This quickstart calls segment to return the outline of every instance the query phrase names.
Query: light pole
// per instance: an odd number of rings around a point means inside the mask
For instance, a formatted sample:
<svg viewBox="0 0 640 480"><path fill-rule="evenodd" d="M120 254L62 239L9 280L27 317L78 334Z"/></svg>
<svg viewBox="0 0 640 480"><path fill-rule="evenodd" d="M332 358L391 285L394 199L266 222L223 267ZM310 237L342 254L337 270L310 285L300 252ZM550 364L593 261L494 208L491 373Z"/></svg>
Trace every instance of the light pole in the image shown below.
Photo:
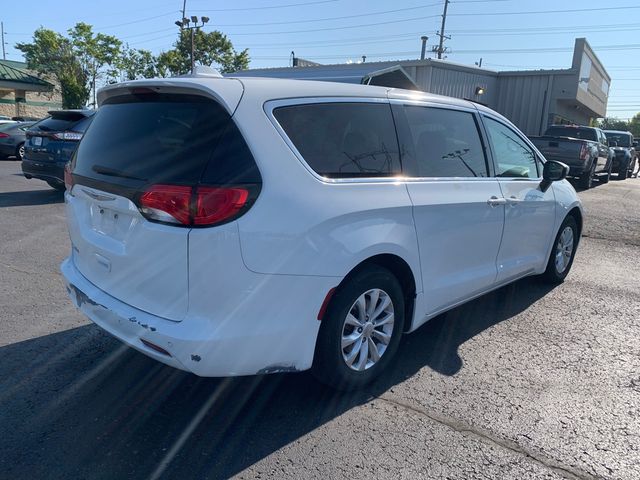
<svg viewBox="0 0 640 480"><path fill-rule="evenodd" d="M191 42L191 73L193 73L195 68L194 46L195 40L195 30L197 30L204 26L209 21L209 17L204 16L200 17L200 24L198 24L198 16L192 16L189 18L184 17L182 20L175 21L175 23L181 30L186 29L190 30Z"/></svg>

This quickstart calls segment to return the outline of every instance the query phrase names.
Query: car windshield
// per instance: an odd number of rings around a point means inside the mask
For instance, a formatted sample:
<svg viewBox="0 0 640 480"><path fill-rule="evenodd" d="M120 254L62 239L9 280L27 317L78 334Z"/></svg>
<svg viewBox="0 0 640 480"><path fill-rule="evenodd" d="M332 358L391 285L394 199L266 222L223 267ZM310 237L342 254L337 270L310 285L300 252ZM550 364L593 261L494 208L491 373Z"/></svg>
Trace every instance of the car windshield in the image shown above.
<svg viewBox="0 0 640 480"><path fill-rule="evenodd" d="M605 131L605 135L610 142L614 141L617 142L617 146L622 147L632 147L631 136L623 133L613 133Z"/></svg>

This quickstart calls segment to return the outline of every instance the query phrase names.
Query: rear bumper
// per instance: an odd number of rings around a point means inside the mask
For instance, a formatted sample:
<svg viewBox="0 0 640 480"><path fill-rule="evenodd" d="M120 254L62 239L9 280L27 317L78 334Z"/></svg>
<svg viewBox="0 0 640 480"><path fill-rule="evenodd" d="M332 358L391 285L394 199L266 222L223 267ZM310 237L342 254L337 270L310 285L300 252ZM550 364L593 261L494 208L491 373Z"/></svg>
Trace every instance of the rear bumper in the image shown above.
<svg viewBox="0 0 640 480"><path fill-rule="evenodd" d="M16 149L17 145L13 144L4 144L0 143L0 155L6 156L13 155L16 153Z"/></svg>
<svg viewBox="0 0 640 480"><path fill-rule="evenodd" d="M123 342L150 357L170 366L202 376L220 377L305 370L311 367L320 322L315 318L323 298L320 287L329 289L337 284L334 278L312 277L262 276L262 294L256 294L254 298L246 298L237 308L242 316L227 318L201 318L189 315L181 322L171 321L142 311L112 297L92 284L78 271L69 257L60 266L69 296L75 304L86 316L100 327ZM284 289L290 290L291 295L280 299L283 304L282 313L274 317L265 316L264 302L277 303L273 294ZM310 288L318 288L318 298L311 299L296 294ZM170 355L160 353L145 345L142 340L149 342L167 351Z"/></svg>
<svg viewBox="0 0 640 480"><path fill-rule="evenodd" d="M47 180L59 181L57 182L64 183L64 170L65 162L41 162L24 159L21 165L23 173L26 176L48 181Z"/></svg>

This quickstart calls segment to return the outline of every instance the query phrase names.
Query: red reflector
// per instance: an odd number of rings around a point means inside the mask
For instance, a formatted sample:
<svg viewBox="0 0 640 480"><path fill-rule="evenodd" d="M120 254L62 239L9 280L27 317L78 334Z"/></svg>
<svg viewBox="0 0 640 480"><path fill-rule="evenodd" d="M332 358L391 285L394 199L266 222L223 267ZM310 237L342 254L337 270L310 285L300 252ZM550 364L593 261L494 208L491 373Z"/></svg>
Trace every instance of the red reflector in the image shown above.
<svg viewBox="0 0 640 480"><path fill-rule="evenodd" d="M167 351L161 347L152 343L147 340L143 339L140 339L143 344L149 348L155 351L164 355L172 357L171 356L171 354Z"/></svg>
<svg viewBox="0 0 640 480"><path fill-rule="evenodd" d="M174 223L190 224L190 203L192 192L192 187L187 186L165 185L154 185L141 195L140 202L141 210L149 217L157 220Z"/></svg>
<svg viewBox="0 0 640 480"><path fill-rule="evenodd" d="M64 181L67 191L70 191L74 184L73 176L72 176L70 164L68 163L67 163L64 168Z"/></svg>
<svg viewBox="0 0 640 480"><path fill-rule="evenodd" d="M197 187L196 200L195 216L193 221L194 225L207 225L220 222L234 215L243 208L246 203L249 193L246 189L240 188L227 188L205 187Z"/></svg>
<svg viewBox="0 0 640 480"><path fill-rule="evenodd" d="M331 299L335 292L336 288L335 286L334 288L330 289L327 294L324 300L318 313L317 319L321 321L323 319Z"/></svg>
<svg viewBox="0 0 640 480"><path fill-rule="evenodd" d="M9 136L8 134L1 132L0 133L0 138L8 138Z"/></svg>

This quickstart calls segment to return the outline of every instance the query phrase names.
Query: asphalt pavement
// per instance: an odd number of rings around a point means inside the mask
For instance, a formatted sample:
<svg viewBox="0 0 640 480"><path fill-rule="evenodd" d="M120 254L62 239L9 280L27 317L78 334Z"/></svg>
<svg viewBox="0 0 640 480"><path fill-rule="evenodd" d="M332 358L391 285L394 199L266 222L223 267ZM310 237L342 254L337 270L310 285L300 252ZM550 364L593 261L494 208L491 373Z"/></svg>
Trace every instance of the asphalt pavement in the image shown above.
<svg viewBox="0 0 640 480"><path fill-rule="evenodd" d="M150 479L283 478L614 479L640 479L640 179L617 180L580 193L587 212L584 235L572 271L564 284L552 288L533 279L522 280L438 317L403 340L394 367L372 387L356 393L339 394L316 383L308 373L227 379L204 379L166 367L118 343L79 314L67 298L57 267L69 251L62 196L38 180L25 180L15 160L0 163L0 479Z"/></svg>

